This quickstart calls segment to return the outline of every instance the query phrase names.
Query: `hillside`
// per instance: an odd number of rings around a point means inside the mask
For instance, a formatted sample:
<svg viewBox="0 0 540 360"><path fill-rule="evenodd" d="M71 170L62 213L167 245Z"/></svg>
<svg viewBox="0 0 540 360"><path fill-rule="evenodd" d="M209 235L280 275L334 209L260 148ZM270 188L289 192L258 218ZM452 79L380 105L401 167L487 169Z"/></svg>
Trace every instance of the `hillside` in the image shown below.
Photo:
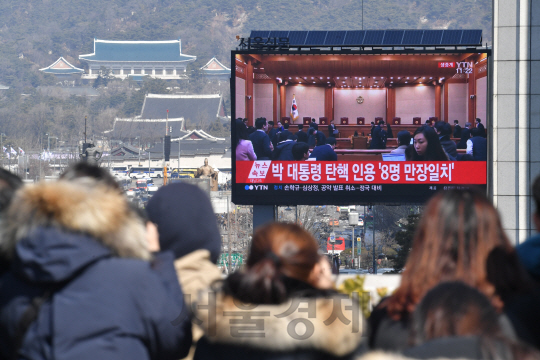
<svg viewBox="0 0 540 360"><path fill-rule="evenodd" d="M32 143L52 126L58 123L58 116L69 113L69 118L84 118L83 112L107 126L116 114L122 115L133 91L128 86L119 84L101 94L98 106L91 109L89 101L58 99L53 93L49 96L33 94L37 86L54 84L55 78L44 76L38 69L49 65L61 55L77 67L85 67L78 59L78 55L93 52L93 39L144 40L182 39L182 53L198 56L197 62L192 65L193 70L202 66L214 55L225 64L229 64L230 52L236 45L235 35L247 36L252 29L326 30L387 29L482 28L485 42L491 43L491 0L460 0L451 2L446 0L332 0L326 1L314 0L232 1L202 0L96 0L92 1L72 0L5 0L0 3L0 84L11 86L12 90L0 100L0 127L5 134L11 133L20 140L24 136L34 137ZM40 126L32 126L23 133L13 127L13 116L24 118L26 123L38 122ZM209 90L204 84L192 84L185 91L202 92ZM26 99L17 98L21 91L31 95ZM78 123L72 123L69 128L78 129Z"/></svg>

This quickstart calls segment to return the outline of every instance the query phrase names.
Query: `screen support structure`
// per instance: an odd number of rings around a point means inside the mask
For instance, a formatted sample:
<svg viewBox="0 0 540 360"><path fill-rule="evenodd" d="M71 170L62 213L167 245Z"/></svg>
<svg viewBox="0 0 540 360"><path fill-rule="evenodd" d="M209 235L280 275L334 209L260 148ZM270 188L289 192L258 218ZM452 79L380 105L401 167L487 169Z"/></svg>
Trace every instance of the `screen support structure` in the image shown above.
<svg viewBox="0 0 540 360"><path fill-rule="evenodd" d="M275 220L275 205L253 205L253 228L254 232L258 227Z"/></svg>

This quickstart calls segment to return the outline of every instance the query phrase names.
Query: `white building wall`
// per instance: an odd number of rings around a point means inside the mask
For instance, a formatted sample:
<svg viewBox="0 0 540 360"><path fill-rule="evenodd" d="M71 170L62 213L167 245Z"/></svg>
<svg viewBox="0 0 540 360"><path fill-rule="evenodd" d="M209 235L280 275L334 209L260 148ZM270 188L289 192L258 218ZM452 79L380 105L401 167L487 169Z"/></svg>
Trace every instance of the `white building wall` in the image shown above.
<svg viewBox="0 0 540 360"><path fill-rule="evenodd" d="M535 231L531 219L531 212L535 210L532 202L530 185L533 179L540 174L540 0L494 0L493 87L493 129L488 129L491 139L493 166L492 189L493 199L501 215L504 227L511 240L517 243L523 241Z"/></svg>

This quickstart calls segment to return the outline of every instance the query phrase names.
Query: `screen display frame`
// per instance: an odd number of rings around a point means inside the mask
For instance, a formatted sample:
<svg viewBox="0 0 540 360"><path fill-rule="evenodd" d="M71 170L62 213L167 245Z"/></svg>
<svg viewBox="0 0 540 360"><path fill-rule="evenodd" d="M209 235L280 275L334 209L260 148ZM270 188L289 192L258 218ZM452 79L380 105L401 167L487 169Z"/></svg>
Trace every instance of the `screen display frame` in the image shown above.
<svg viewBox="0 0 540 360"><path fill-rule="evenodd" d="M377 189L370 191L369 197L366 191L355 191L347 193L331 193L296 191L273 191L267 187L273 187L277 184L268 185L257 183L249 184L237 182L237 167L235 147L236 131L235 123L236 115L236 61L238 55L265 55L269 54L282 55L428 55L485 54L487 67L486 106L486 119L482 119L487 135L487 160L485 164L486 173L485 184L456 184L460 187L478 187L488 192L491 187L492 151L491 139L492 135L492 85L492 49L483 47L469 47L455 48L435 47L413 48L370 48L360 47L356 50L352 48L344 49L334 48L324 49L303 49L299 48L284 50L235 50L231 52L231 61L233 72L230 79L231 99L231 118L232 200L235 204L244 205L275 205L279 206L298 205L362 205L385 204L389 205L410 204L422 204L437 191L455 186L451 184L437 186L435 191L428 189L431 183L422 184L406 184L394 187L392 191L384 190L377 194ZM366 118L366 122L373 121ZM247 188L252 184L252 189Z"/></svg>

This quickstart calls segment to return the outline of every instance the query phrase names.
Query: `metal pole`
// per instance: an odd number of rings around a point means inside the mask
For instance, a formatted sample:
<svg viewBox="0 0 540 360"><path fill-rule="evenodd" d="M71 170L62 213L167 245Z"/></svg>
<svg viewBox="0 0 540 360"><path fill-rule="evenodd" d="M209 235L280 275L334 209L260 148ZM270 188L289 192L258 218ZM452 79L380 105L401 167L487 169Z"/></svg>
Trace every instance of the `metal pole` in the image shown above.
<svg viewBox="0 0 540 360"><path fill-rule="evenodd" d="M230 214L229 203L230 203L229 199L229 195L226 196L227 202L227 222L228 246L228 274L230 274L231 270L231 243L230 224Z"/></svg>
<svg viewBox="0 0 540 360"><path fill-rule="evenodd" d="M354 244L355 240L354 233L354 225L352 225L352 255L352 259L353 263L352 264L352 268L355 269L355 253Z"/></svg>
<svg viewBox="0 0 540 360"><path fill-rule="evenodd" d="M374 274L377 274L377 265L375 251L375 220L373 217L373 264Z"/></svg>

